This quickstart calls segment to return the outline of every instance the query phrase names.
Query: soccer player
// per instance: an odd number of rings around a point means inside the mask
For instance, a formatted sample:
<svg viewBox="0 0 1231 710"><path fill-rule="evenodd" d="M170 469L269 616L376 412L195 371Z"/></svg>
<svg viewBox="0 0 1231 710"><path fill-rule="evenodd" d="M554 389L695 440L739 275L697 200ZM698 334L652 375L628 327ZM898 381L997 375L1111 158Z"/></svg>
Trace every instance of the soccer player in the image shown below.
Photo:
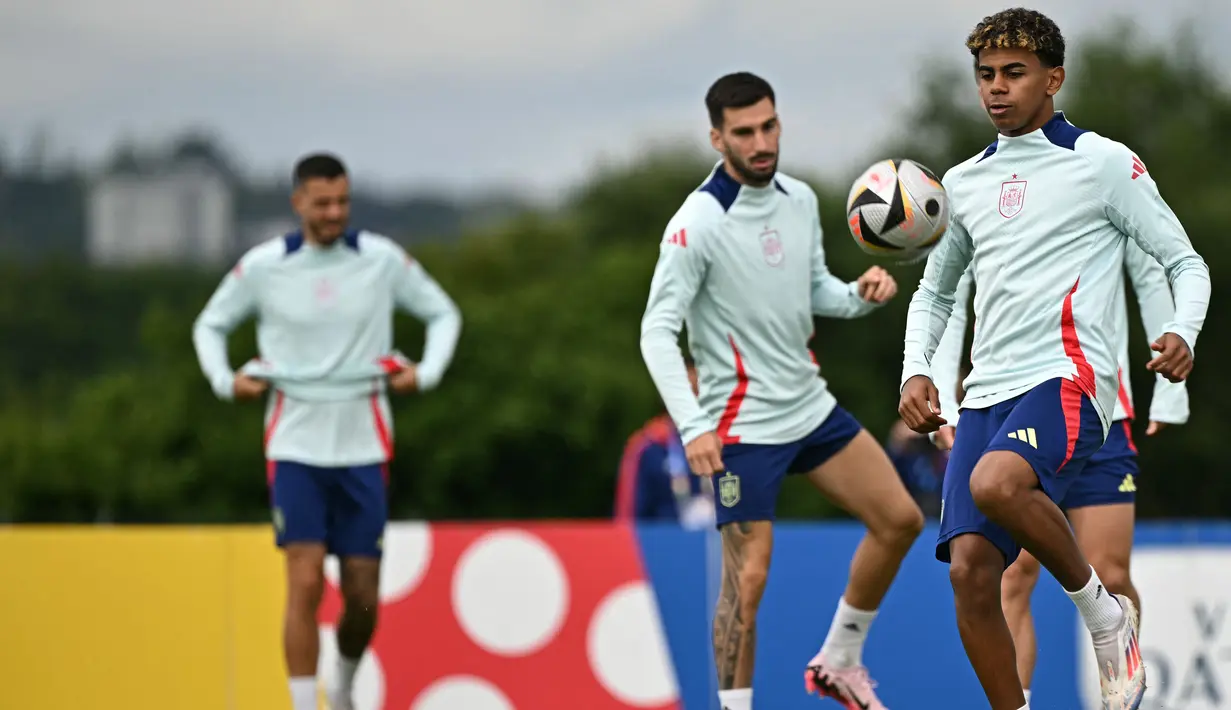
<svg viewBox="0 0 1231 710"><path fill-rule="evenodd" d="M1135 415L1130 381L1125 372L1130 367L1127 309L1122 270L1117 272L1121 279L1115 291L1110 321L1116 325L1119 388L1108 438L1058 504L1068 516L1079 545L1110 593L1127 595L1141 613L1141 600L1129 574L1134 529L1137 464L1137 451L1132 439L1131 423ZM1028 703L1037 650L1030 600L1040 574L1040 563L1025 550L1006 571L1002 585L1002 605L1016 646L1018 671ZM1126 246L1124 265L1138 301L1145 332L1150 342L1162 335L1165 324L1174 318L1174 303L1165 275L1159 263L1130 241ZM957 404L946 400L942 373L957 373L966 330L966 314L971 282L969 270L959 283L954 310L932 362L941 398L941 411L958 412ZM1174 383L1157 374L1146 434L1151 437L1170 424L1185 424L1189 414L1186 384ZM936 443L940 449L951 448L957 420L953 419L937 432Z"/></svg>
<svg viewBox="0 0 1231 710"><path fill-rule="evenodd" d="M850 319L871 313L896 294L896 283L886 271L874 266L850 284L831 274L826 266L816 195L805 183L777 171L781 128L772 87L758 76L740 72L717 79L706 96L712 146L723 157L699 189L690 195L666 227L642 323L641 348L649 373L680 432L692 472L713 478L723 556L721 591L713 626L720 703L725 710L751 710L757 611L769 570L776 500L785 475L802 473L829 498L868 525L868 532L852 559L850 578L823 646L805 668L805 686L852 708L883 710L861 659L864 640L902 559L922 529L923 518L878 442L832 397L808 347L816 315ZM691 391L677 337L684 322L699 373L699 397Z"/></svg>
<svg viewBox="0 0 1231 710"><path fill-rule="evenodd" d="M1147 367L1174 382L1184 381L1192 369L1193 348L1204 321L1211 291L1208 270L1142 164L1126 146L1075 126L1053 107L1064 78L1064 39L1054 22L1036 11L1016 8L984 18L967 38L982 102L1000 135L985 151L950 170L943 181L952 201L950 229L931 255L908 312L900 408L903 419L917 431L929 433L946 424L930 364L953 308L956 285L968 267L973 267L975 336L962 413L945 478L937 558L949 563L959 629L971 663L994 710L1027 708L1016 666L1013 640L1001 608L1001 576L1023 546L1046 567L1073 599L1092 635L1105 707L1138 709L1146 685L1137 638L1137 610L1128 596L1110 594L1084 556L1058 504L1106 439L1118 390L1114 324L1108 318L1129 238L1162 265L1174 295L1175 317L1151 347L1158 353Z"/></svg>
<svg viewBox="0 0 1231 710"><path fill-rule="evenodd" d="M269 391L264 439L277 545L284 550L288 583L284 633L284 649L294 710L315 710L317 702L318 633L316 615L324 586L323 563L326 553L339 557L344 611L337 625L338 669L328 694L332 710L352 710L351 690L357 666L376 628L383 532L387 516L387 463L392 455L393 430L386 389L402 394L432 390L440 381L451 360L462 324L458 309L439 285L393 241L374 233L349 228L350 188L345 166L334 156L320 154L305 157L295 166L292 205L303 223L300 230L253 247L222 281L195 323L193 337L200 365L217 396L225 400L254 400ZM393 355L392 318L394 307L409 312L428 324L423 358L417 365ZM248 317L256 317L260 358L236 373L229 364L226 336Z"/></svg>

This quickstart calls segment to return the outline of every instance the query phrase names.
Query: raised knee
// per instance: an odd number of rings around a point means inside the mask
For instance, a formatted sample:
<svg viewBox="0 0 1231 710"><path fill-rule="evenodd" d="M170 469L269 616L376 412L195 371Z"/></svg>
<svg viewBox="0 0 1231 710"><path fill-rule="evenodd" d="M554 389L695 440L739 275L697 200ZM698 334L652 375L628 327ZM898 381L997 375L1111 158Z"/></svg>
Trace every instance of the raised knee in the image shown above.
<svg viewBox="0 0 1231 710"><path fill-rule="evenodd" d="M888 547L904 550L909 549L921 532L925 524L923 513L917 504L907 496L902 504L888 507L878 515L867 520L869 534Z"/></svg>
<svg viewBox="0 0 1231 710"><path fill-rule="evenodd" d="M902 507L893 514L890 524L890 533L896 541L905 546L909 547L921 533L925 524L924 516L919 506L911 500L911 505Z"/></svg>
<svg viewBox="0 0 1231 710"><path fill-rule="evenodd" d="M1132 584L1128 565L1118 562L1105 562L1093 560L1092 564L1100 580L1106 589L1114 594L1128 594L1132 588Z"/></svg>
<svg viewBox="0 0 1231 710"><path fill-rule="evenodd" d="M969 485L973 501L978 508L982 511L1000 508L1017 500L1022 492L1019 485L1010 476L1006 475L993 464L987 464L981 461L972 473Z"/></svg>

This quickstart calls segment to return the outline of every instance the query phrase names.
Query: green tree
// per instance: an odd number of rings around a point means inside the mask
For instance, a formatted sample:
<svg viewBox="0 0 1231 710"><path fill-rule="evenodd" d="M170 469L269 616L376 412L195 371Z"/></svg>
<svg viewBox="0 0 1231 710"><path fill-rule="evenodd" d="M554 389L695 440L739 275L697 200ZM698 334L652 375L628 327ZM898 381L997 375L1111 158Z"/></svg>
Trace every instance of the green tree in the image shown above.
<svg viewBox="0 0 1231 710"><path fill-rule="evenodd" d="M638 352L639 323L665 222L713 165L709 155L653 150L646 162L602 171L578 188L559 212L524 215L446 246L426 245L415 254L458 301L466 318L455 362L437 392L395 400L396 456L392 466L392 508L396 517L601 517L611 513L619 457L628 434L662 409ZM263 406L217 402L200 372L191 346L190 325L221 275L159 269L92 271L79 266L0 267L0 520L37 521L201 522L266 520L269 512L261 444ZM1119 31L1082 43L1060 102L1073 121L1131 145L1145 161L1216 275L1231 256L1219 237L1231 217L1231 181L1215 168L1231 142L1231 94L1206 64L1185 53L1126 39ZM1190 423L1142 446L1141 512L1145 515L1218 515L1231 487L1221 474L1220 393L1231 390L1219 362L1229 337L1213 324L1228 298L1215 290L1210 323L1198 344ZM895 420L906 304L922 270L916 265L889 265L903 291L895 302L865 320L818 322L814 349L832 389L874 435L883 436ZM970 71L957 61L951 70L931 68L921 96L904 114L901 131L869 154L917 158L939 173L985 148L995 133L979 110ZM850 184L816 180L831 271L851 280L875 262L850 240L842 208ZM820 517L836 512L795 476L782 497L782 517ZM396 346L413 357L422 349L422 327L410 317L398 317ZM1134 319L1134 386L1144 401L1150 390L1143 337ZM248 323L231 340L235 365L255 354L254 328Z"/></svg>

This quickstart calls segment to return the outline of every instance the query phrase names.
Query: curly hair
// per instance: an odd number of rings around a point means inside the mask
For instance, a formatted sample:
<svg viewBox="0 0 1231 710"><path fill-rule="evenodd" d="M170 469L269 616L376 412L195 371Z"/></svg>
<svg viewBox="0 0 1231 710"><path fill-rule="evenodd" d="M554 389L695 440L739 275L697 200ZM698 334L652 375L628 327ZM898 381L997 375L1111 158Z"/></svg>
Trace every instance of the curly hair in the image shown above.
<svg viewBox="0 0 1231 710"><path fill-rule="evenodd" d="M987 16L975 27L967 38L966 45L977 61L981 50L1009 48L1022 49L1035 53L1043 64L1050 68L1063 66L1065 55L1065 40L1058 26L1048 17L1037 11L1021 8L1012 8Z"/></svg>

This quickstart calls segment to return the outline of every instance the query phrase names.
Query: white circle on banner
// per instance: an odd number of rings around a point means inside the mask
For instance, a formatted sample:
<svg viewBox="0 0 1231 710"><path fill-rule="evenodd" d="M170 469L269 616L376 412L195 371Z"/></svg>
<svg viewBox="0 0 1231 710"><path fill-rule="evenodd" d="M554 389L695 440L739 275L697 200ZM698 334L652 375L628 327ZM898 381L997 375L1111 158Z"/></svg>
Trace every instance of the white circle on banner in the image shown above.
<svg viewBox="0 0 1231 710"><path fill-rule="evenodd" d="M564 567L551 547L538 537L526 531L509 529L491 532L472 543L458 562L453 576L452 593L453 607L461 628L474 643L493 654L509 657L523 656L535 652L550 643L558 633L567 615L569 606L569 583Z"/></svg>
<svg viewBox="0 0 1231 710"><path fill-rule="evenodd" d="M662 631L658 608L652 589L645 581L634 581L616 588L603 599L592 617L587 635L587 654L592 670L604 688L620 702L638 707L655 707L678 699L678 685L668 646Z"/></svg>
<svg viewBox="0 0 1231 710"><path fill-rule="evenodd" d="M514 706L498 688L486 680L473 676L452 676L437 681L420 693L409 710L514 710Z"/></svg>

